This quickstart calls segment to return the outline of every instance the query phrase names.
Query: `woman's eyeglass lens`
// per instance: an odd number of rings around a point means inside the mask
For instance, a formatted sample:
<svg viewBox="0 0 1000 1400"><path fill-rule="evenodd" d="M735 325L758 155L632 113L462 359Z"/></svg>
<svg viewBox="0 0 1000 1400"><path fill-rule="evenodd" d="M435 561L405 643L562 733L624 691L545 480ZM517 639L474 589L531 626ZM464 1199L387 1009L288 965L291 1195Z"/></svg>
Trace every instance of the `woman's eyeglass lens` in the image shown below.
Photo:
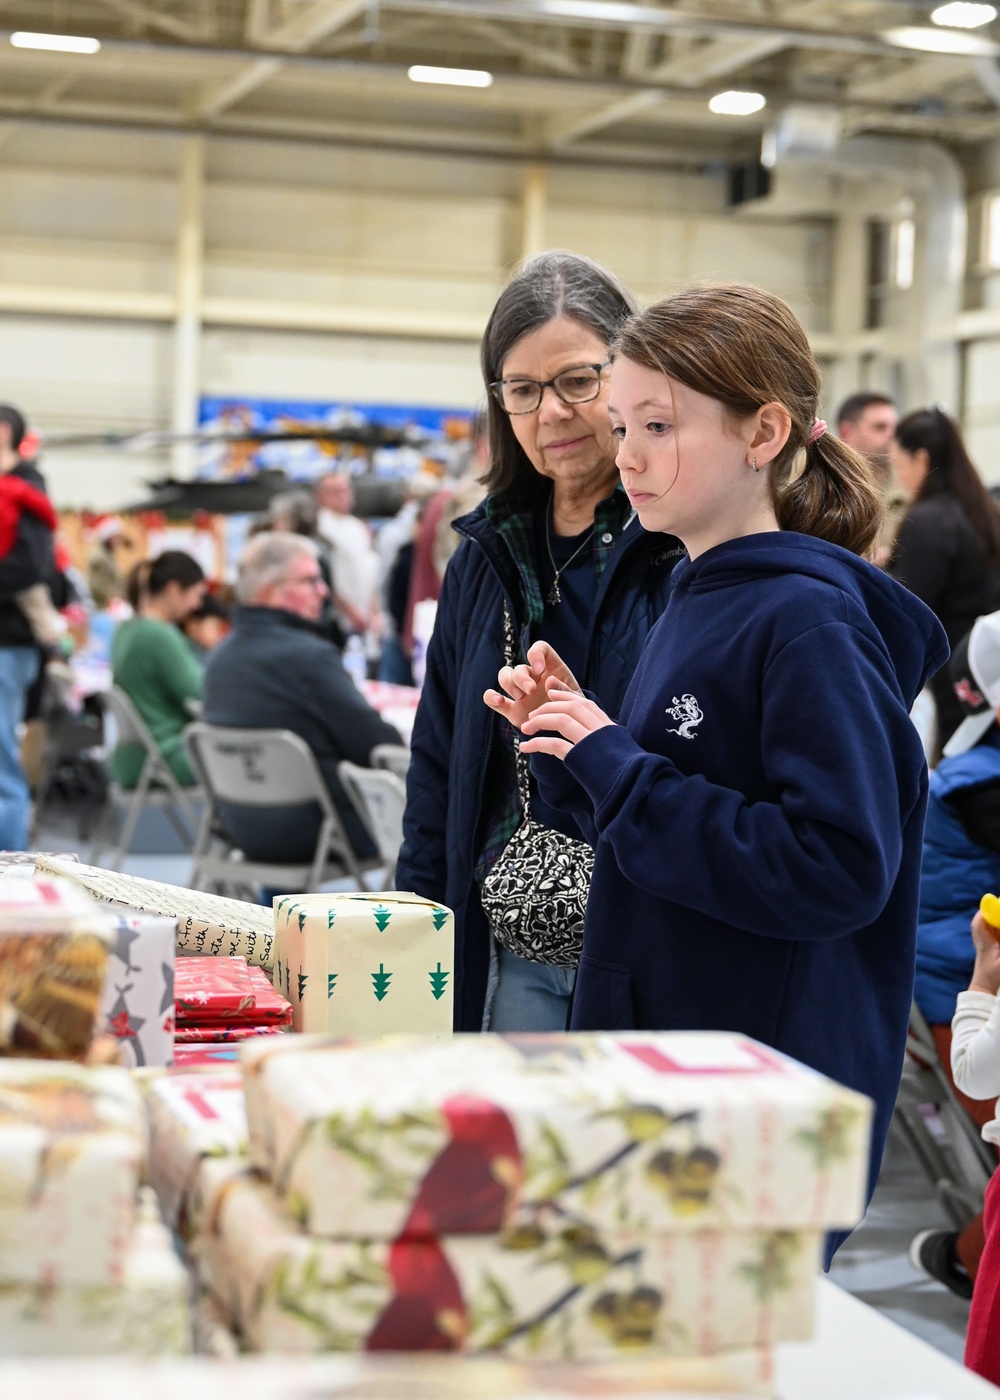
<svg viewBox="0 0 1000 1400"><path fill-rule="evenodd" d="M601 364L583 366L565 371L551 380L541 382L530 379L511 379L495 381L489 386L497 400L509 415L526 414L537 410L540 406L544 389L550 386L562 401L568 404L577 404L591 401L598 397L601 387L601 372L609 362Z"/></svg>

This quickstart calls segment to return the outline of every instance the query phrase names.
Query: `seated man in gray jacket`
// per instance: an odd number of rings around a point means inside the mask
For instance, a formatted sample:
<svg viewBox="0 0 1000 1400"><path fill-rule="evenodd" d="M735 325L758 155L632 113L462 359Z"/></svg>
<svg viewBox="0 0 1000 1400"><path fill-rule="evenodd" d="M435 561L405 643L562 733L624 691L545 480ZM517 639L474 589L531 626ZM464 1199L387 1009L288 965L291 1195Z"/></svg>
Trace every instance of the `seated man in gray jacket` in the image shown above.
<svg viewBox="0 0 1000 1400"><path fill-rule="evenodd" d="M316 757L350 842L359 856L373 854L373 845L337 777L337 763L344 758L365 767L376 744L401 744L400 734L371 708L345 671L337 648L315 628L328 591L318 565L316 547L307 537L270 531L254 537L240 560L237 590L240 605L233 614L231 633L211 653L205 673L202 718L212 725L236 727L289 729L304 739ZM312 858L318 835L320 815L317 805L288 808L250 809L221 804L220 815L230 838L252 860L302 864Z"/></svg>

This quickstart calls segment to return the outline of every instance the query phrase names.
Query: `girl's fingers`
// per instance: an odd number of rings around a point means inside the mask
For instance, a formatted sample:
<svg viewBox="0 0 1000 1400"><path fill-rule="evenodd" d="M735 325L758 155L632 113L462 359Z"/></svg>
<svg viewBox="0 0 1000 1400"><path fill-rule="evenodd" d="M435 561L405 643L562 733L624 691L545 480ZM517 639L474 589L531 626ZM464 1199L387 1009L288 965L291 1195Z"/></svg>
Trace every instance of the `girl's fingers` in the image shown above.
<svg viewBox="0 0 1000 1400"><path fill-rule="evenodd" d="M525 753L538 753L551 755L562 761L573 748L573 744L563 739L559 739L552 736L545 736L521 742L521 751Z"/></svg>
<svg viewBox="0 0 1000 1400"><path fill-rule="evenodd" d="M522 733L534 733L537 729L554 730L572 743L578 742L591 732L591 727L584 724L574 715L564 710L556 709L542 720L538 720L538 711L521 726Z"/></svg>

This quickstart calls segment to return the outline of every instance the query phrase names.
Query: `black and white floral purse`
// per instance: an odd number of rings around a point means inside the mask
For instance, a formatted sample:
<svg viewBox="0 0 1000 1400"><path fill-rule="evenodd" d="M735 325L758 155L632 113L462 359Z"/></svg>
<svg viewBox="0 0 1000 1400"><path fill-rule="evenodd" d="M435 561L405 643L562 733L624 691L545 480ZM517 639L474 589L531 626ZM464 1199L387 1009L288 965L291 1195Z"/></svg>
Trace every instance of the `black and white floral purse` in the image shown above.
<svg viewBox="0 0 1000 1400"><path fill-rule="evenodd" d="M521 753L519 736L515 732L514 741L518 789L523 819L483 882L481 900L492 935L500 946L519 957L552 966L576 967L581 954L585 914L594 861L591 846L539 823L531 817L529 794L529 760ZM516 649L513 622L505 605L504 619L506 664L515 665Z"/></svg>

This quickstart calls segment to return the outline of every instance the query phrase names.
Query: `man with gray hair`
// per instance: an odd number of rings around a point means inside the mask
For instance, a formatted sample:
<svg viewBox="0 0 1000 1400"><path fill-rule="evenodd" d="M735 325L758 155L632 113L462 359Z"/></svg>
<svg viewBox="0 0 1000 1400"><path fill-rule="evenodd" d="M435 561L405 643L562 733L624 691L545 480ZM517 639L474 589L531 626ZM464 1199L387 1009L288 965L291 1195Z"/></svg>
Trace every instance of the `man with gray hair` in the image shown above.
<svg viewBox="0 0 1000 1400"><path fill-rule="evenodd" d="M365 767L376 744L401 744L400 734L370 707L345 671L336 647L316 629L328 591L319 568L316 545L304 536L281 532L266 532L253 537L240 560L237 587L238 602L230 634L212 653L205 674L202 718L210 724L232 727L289 729L304 739L315 755L350 842L359 856L373 854L373 845L337 777L337 765L343 758ZM292 808L250 809L223 805L220 815L230 839L252 860L302 864L311 859L319 832L320 814L315 804Z"/></svg>

